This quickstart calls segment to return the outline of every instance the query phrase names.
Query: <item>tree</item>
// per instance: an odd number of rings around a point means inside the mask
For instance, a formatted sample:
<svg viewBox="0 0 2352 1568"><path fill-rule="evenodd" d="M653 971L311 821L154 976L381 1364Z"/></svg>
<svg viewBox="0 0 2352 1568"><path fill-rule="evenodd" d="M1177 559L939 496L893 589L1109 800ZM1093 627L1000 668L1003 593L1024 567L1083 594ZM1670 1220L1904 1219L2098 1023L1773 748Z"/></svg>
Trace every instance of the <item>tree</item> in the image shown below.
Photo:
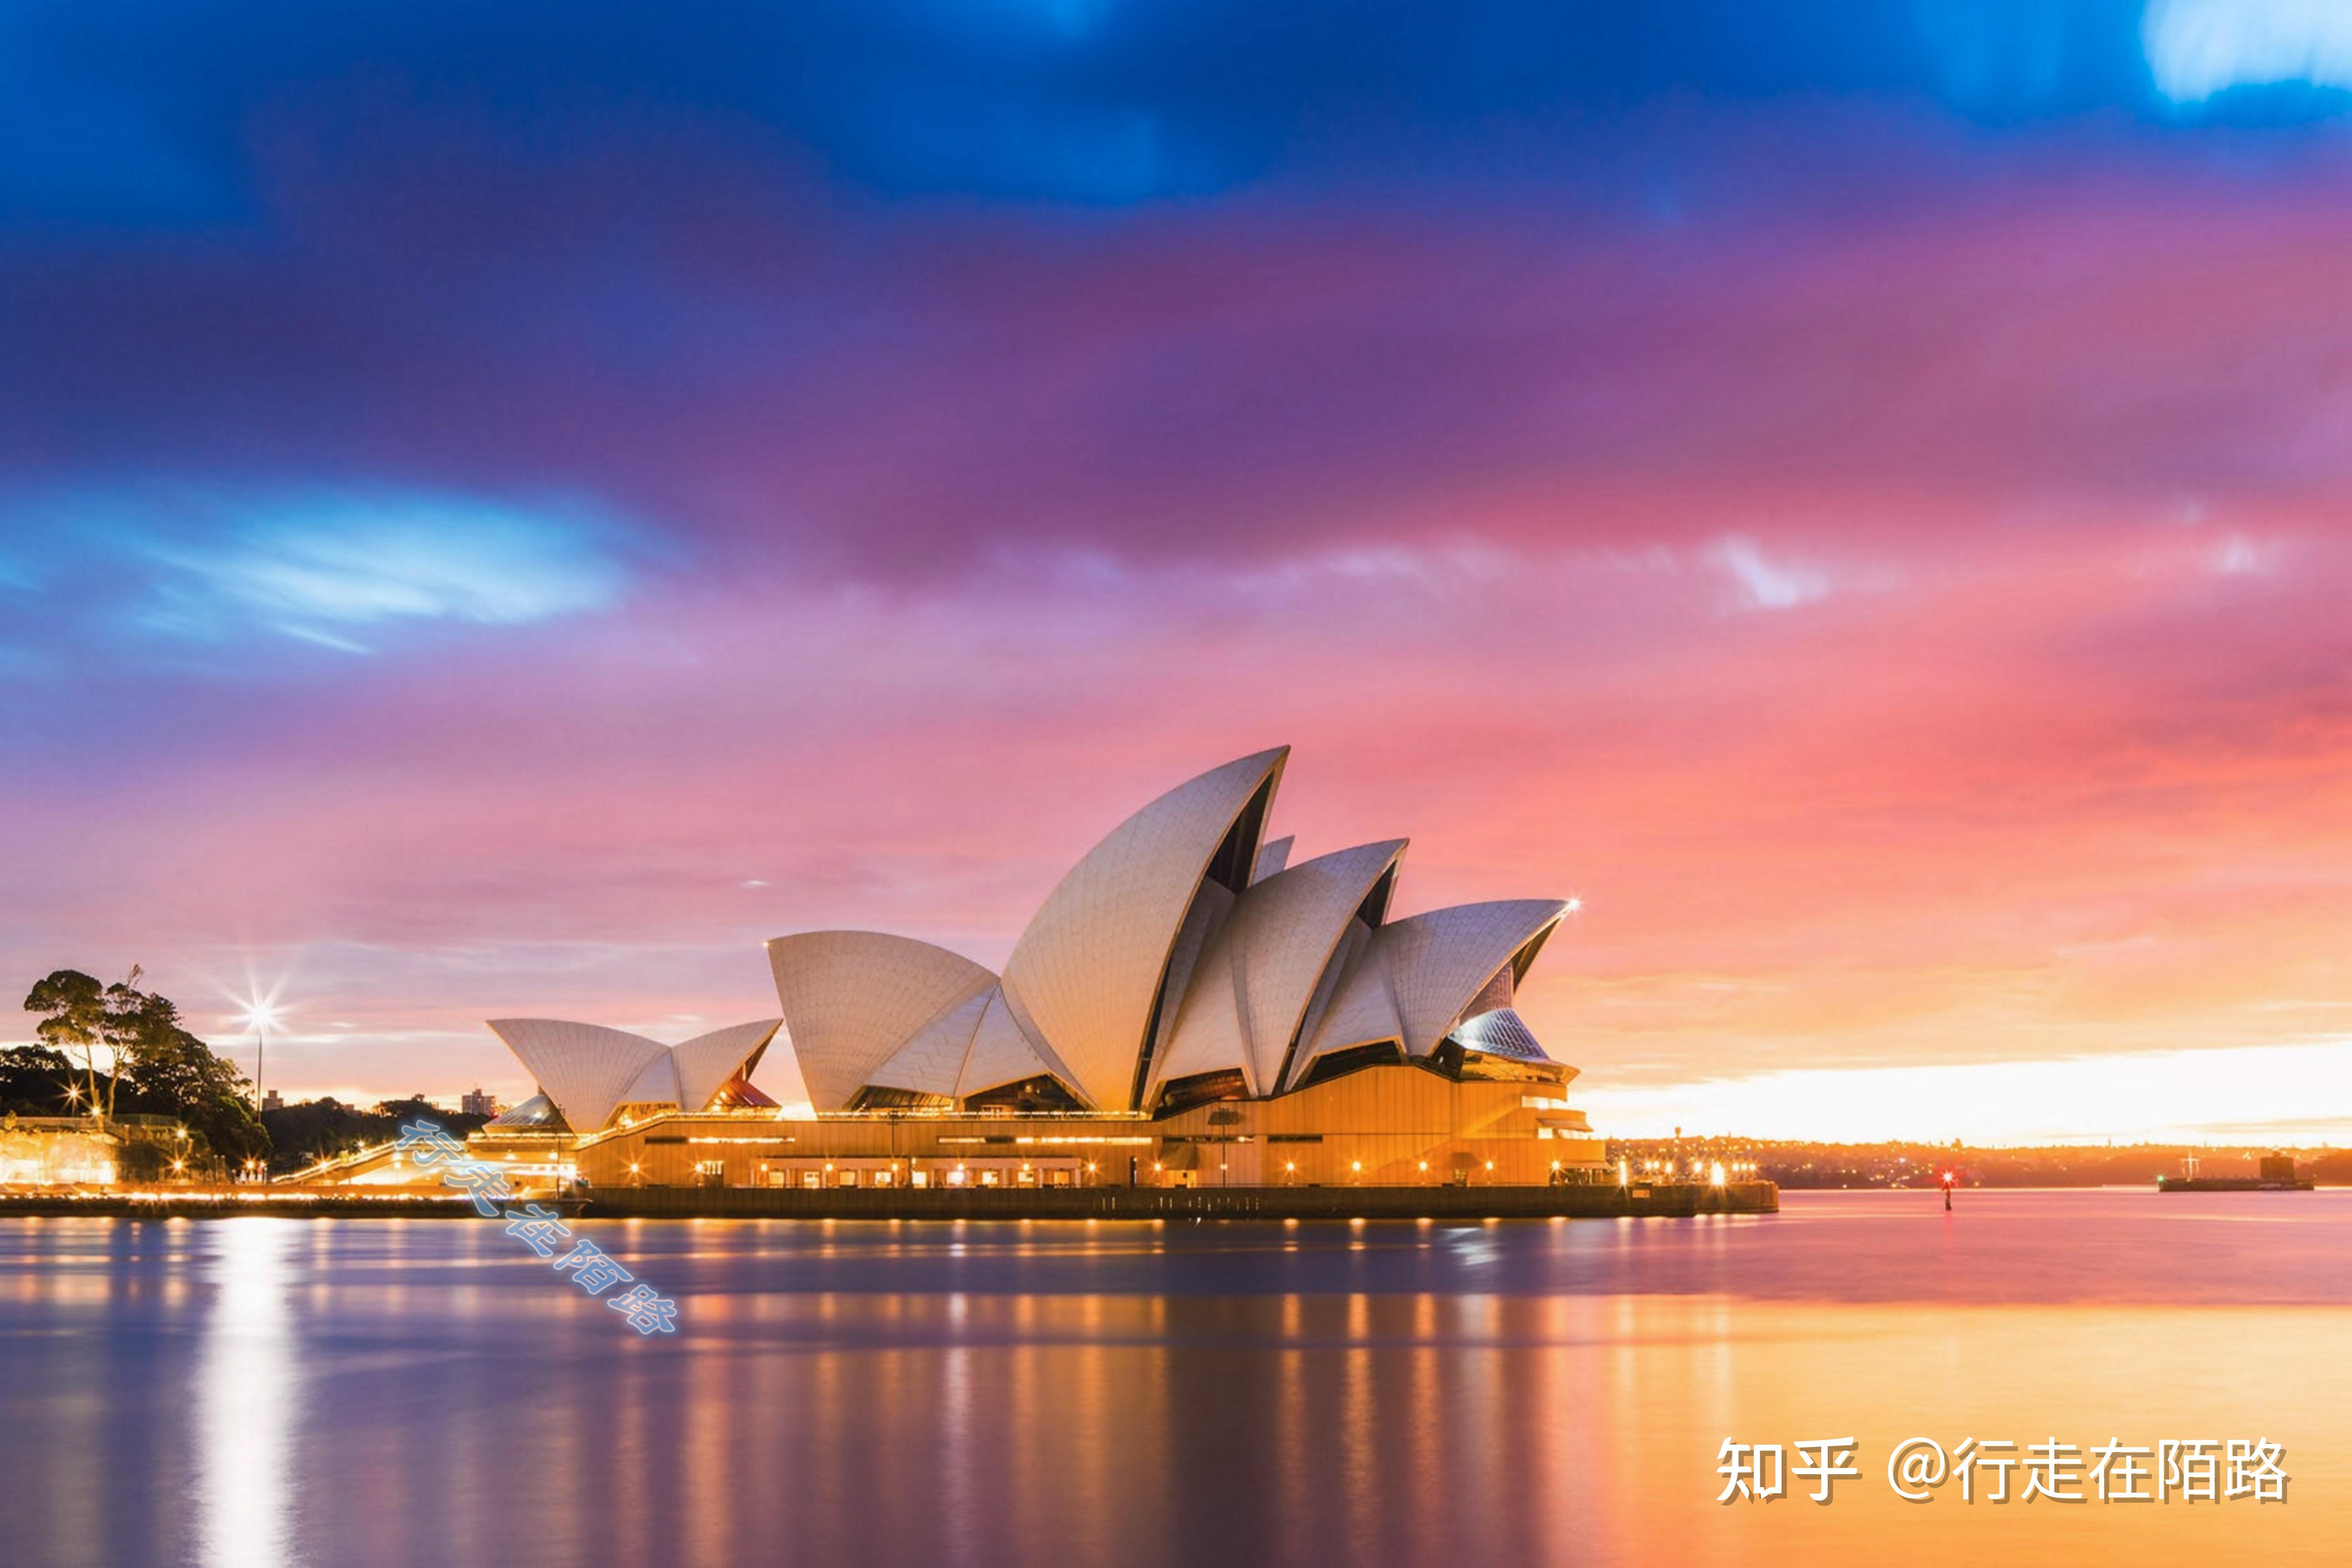
<svg viewBox="0 0 2352 1568"><path fill-rule="evenodd" d="M35 1033L43 1045L68 1057L79 1050L84 1063L89 1110L95 1115L100 1110L95 1068L96 1050L106 1036L107 1011L105 989L91 976L77 971L60 969L36 984L24 1002L25 1010L42 1016Z"/></svg>
<svg viewBox="0 0 2352 1568"><path fill-rule="evenodd" d="M106 1114L110 1119L114 1115L116 1089L121 1080L126 1051L149 1007L162 999L136 990L136 984L143 973L143 967L134 963L124 980L107 986L104 994L100 1034L110 1050L110 1076L107 1088Z"/></svg>
<svg viewBox="0 0 2352 1568"><path fill-rule="evenodd" d="M137 991L127 984L110 988L109 1022L123 1062L128 1086L142 1103L179 1117L222 1155L237 1160L268 1152L269 1136L252 1112L245 1076L183 1026L176 1005L160 994Z"/></svg>
<svg viewBox="0 0 2352 1568"><path fill-rule="evenodd" d="M347 1106L331 1098L294 1103L263 1113L278 1170L291 1172L320 1159L397 1138L401 1124L421 1119L436 1121L461 1138L490 1119L447 1111L415 1096L404 1100L379 1102L371 1110Z"/></svg>
<svg viewBox="0 0 2352 1568"><path fill-rule="evenodd" d="M87 1105L95 1112L158 1114L175 1118L218 1154L234 1162L268 1154L270 1136L254 1114L245 1077L184 1026L177 1005L165 996L137 988L142 972L134 967L124 981L105 987L79 971L58 971L36 985L26 998L26 1008L43 1016L37 1032L43 1046L10 1052L0 1065L0 1091L19 1099L25 1091L11 1086L32 1082L54 1063L70 1074L69 1052L81 1057ZM110 1053L111 1068L101 1094L95 1063L101 1046Z"/></svg>
<svg viewBox="0 0 2352 1568"><path fill-rule="evenodd" d="M65 1056L53 1049L37 1046L0 1047L0 1111L26 1116L47 1117L57 1114L63 1105L62 1090L72 1083L74 1066Z"/></svg>

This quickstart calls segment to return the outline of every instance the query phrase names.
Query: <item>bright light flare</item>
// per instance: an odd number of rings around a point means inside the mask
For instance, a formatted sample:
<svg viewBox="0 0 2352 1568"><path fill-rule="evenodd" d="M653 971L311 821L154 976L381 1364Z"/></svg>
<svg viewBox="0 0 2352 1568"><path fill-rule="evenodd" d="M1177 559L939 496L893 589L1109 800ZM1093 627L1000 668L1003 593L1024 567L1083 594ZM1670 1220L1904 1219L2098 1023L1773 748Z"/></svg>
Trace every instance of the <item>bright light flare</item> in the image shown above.
<svg viewBox="0 0 2352 1568"><path fill-rule="evenodd" d="M223 1028L249 1033L263 1031L275 1032L281 1026L288 1011L283 1002L292 979L285 971L267 972L249 958L244 964L241 980L221 980L216 992L223 1005L220 1016Z"/></svg>
<svg viewBox="0 0 2352 1568"><path fill-rule="evenodd" d="M1703 1079L1599 1085L1580 1098L1593 1123L1621 1137L1664 1137L1677 1126L1698 1125L1755 1137L1853 1142L1895 1139L2016 1145L2099 1142L2341 1142L2352 1132L2352 1038L2305 1044L2128 1052L2051 1059L1783 1069Z"/></svg>

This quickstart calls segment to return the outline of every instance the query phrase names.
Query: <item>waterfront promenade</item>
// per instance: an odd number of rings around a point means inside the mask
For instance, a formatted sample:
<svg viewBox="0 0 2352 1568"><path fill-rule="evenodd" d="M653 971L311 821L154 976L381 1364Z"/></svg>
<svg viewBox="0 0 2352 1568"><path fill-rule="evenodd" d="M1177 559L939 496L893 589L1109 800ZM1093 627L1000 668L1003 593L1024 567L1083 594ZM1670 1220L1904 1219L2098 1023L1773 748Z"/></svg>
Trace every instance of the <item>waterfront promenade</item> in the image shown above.
<svg viewBox="0 0 2352 1568"><path fill-rule="evenodd" d="M1275 1187L1178 1188L1112 1186L1056 1188L777 1189L655 1187L597 1189L579 1196L535 1200L585 1217L945 1219L1450 1219L1659 1216L1778 1212L1779 1189L1769 1181L1725 1184L1563 1184L1553 1186ZM373 1196L344 1186L280 1186L0 1196L0 1215L106 1215L188 1218L260 1214L320 1217L478 1217L464 1194L414 1191Z"/></svg>

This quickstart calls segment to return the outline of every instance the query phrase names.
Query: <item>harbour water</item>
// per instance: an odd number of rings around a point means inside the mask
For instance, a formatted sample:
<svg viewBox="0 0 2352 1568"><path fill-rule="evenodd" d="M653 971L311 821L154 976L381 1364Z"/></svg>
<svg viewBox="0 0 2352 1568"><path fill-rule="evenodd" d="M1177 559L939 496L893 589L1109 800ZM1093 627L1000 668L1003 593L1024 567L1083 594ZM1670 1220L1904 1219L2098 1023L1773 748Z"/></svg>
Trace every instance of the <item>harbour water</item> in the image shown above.
<svg viewBox="0 0 2352 1568"><path fill-rule="evenodd" d="M2352 1520L2352 1193L2194 1194L1964 1192L1948 1216L1936 1193L1789 1194L1776 1216L1455 1225L591 1221L577 1226L680 1306L677 1334L641 1337L492 1221L12 1219L0 1227L0 1560L15 1567L729 1563L2168 1563L2340 1562ZM1948 1486L1925 1504L1897 1500L1885 1472L1895 1444L1916 1436L2079 1444L2263 1437L2282 1446L2287 1500L1963 1504ZM1721 1444L1852 1436L1860 1477L1835 1482L1832 1502L1717 1503Z"/></svg>

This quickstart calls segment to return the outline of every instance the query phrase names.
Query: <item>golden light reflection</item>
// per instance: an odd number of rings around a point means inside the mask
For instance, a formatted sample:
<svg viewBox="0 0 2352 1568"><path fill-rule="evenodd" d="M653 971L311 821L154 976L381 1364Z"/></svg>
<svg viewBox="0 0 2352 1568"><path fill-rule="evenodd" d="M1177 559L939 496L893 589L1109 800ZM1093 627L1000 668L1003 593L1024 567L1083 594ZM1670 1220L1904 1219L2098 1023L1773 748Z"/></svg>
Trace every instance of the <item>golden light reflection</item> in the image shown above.
<svg viewBox="0 0 2352 1568"><path fill-rule="evenodd" d="M505 1298L480 1274L504 1240L420 1223L365 1227L389 1272L438 1268L404 1289L371 1277L356 1323L407 1322L390 1342L437 1347L450 1302L476 1294L458 1359L338 1352L325 1326L354 1302L313 1298L320 1268L351 1261L319 1226L258 1216L142 1229L188 1258L190 1440L197 1563L281 1563L359 1519L364 1563L440 1563L443 1539L479 1539L524 1485L580 1568L636 1562L671 1543L677 1562L741 1561L753 1542L792 1542L794 1562L1711 1563L1772 1568L1905 1560L2006 1568L2106 1562L2331 1562L2352 1477L2352 1320L2334 1306L1790 1300L1703 1290L1604 1294L1459 1286L1538 1257L1632 1279L1673 1256L1724 1278L1718 1255L1749 1223L1246 1227L1178 1244L1289 1289L1167 1292L1118 1260L1174 1250L1153 1227L973 1225L955 1233L977 1263L1015 1260L1051 1285L1075 1248L1116 1264L1091 1289L927 1290L847 1275L743 1295L677 1342L604 1350L606 1323L522 1272ZM2084 1442L2261 1435L2284 1444L2294 1500L2285 1509L1991 1509L1896 1503L1878 1474L1894 1442L1916 1434ZM1831 1506L1719 1507L1715 1450L1726 1437L1783 1442L1835 1432L1859 1440L1866 1473ZM918 1226L780 1230L709 1224L696 1246L810 1262L820 1248L940 1258L948 1232ZM442 1378L435 1402L397 1422L351 1421L351 1389L406 1387L419 1374ZM464 1357L549 1355L599 1373L520 1384ZM60 1513L24 1561L181 1561L70 1550ZM80 1456L100 1439L73 1440L70 1407L45 1441ZM51 1310L76 1298L0 1291L0 1304ZM0 1450L25 1474L43 1473L39 1449ZM1953 1234L1939 1208L1918 1216L1932 1237ZM920 1509L879 1505L919 1484ZM1282 1250L1302 1235L1319 1260Z"/></svg>
<svg viewBox="0 0 2352 1568"><path fill-rule="evenodd" d="M1381 1489L1380 1455L1375 1443L1377 1410L1374 1390L1375 1352L1370 1342L1371 1297L1359 1291L1346 1297L1346 1335L1340 1398L1336 1415L1341 1468L1339 1484L1342 1493L1351 1500L1347 1538L1349 1558L1359 1561L1375 1558L1380 1545L1371 1502Z"/></svg>
<svg viewBox="0 0 2352 1568"><path fill-rule="evenodd" d="M304 1236L305 1221L247 1215L211 1223L204 1235L216 1248L206 1271L215 1288L195 1383L198 1537L202 1561L211 1568L242 1568L291 1561L289 1538L295 1511L291 1479L292 1425L299 1394L299 1361L288 1300L296 1273L290 1255Z"/></svg>

